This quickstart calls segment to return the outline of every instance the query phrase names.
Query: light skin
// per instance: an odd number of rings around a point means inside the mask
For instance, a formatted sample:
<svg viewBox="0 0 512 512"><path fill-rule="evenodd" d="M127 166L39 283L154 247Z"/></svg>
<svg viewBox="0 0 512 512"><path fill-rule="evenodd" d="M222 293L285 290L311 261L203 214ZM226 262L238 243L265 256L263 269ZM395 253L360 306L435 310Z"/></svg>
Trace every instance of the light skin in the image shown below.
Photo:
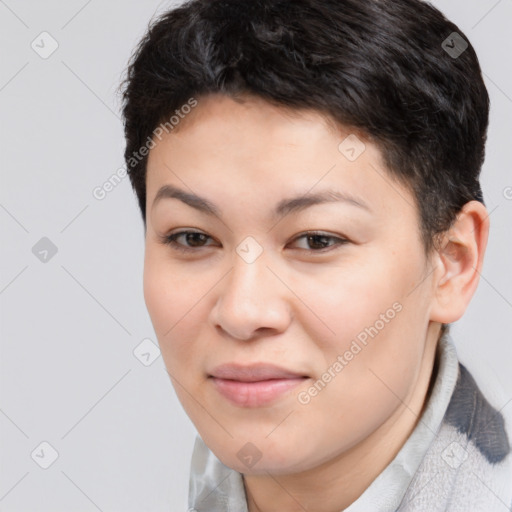
<svg viewBox="0 0 512 512"><path fill-rule="evenodd" d="M466 204L451 229L443 236L438 249L427 255L420 234L420 223L414 195L387 172L377 146L354 130L329 123L316 111L291 112L249 96L243 104L217 94L201 98L176 131L167 134L151 149L148 160L144 284L144 297L162 352L162 356L180 401L209 449L226 465L242 473L250 512L291 511L339 512L355 501L396 455L416 425L428 391L441 323L452 323L462 316L477 286L489 229L487 210L475 200ZM308 376L300 385L263 407L238 407L219 394L207 376L216 365L231 362L243 364L270 362ZM298 394L309 389L367 326L372 326L397 302L402 308L307 405L298 402ZM342 201L317 204L278 219L271 216L277 204L290 197L309 195L328 189L347 195L367 206ZM207 214L175 198L154 199L159 189L166 184L205 198L217 208L216 214ZM351 133L365 143L365 151L352 162L337 147ZM264 251L249 264L235 250L250 235ZM249 441L261 452L261 459L249 468L236 454ZM206 235L181 236L174 242L191 250L185 253L161 242L164 236L190 230ZM309 230L322 233L312 240L302 235Z"/></svg>

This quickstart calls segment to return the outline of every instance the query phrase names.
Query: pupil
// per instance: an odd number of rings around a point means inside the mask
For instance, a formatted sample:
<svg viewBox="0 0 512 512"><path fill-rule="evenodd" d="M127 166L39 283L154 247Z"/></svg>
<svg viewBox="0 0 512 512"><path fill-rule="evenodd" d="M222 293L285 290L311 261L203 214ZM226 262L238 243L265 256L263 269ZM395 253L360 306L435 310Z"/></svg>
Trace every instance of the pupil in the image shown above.
<svg viewBox="0 0 512 512"><path fill-rule="evenodd" d="M193 246L199 246L203 245L201 243L197 244L196 244L193 242L198 240L196 239L202 237L203 237L203 243L204 241L204 235L201 233L188 233L187 236L187 243L188 243ZM196 237L198 237L197 238L193 238Z"/></svg>
<svg viewBox="0 0 512 512"><path fill-rule="evenodd" d="M315 240L317 241L321 239L323 239L323 244L321 241L320 244L320 248L323 248L327 246L327 240L326 242L327 237L326 236L318 235L310 235L308 236L308 240L311 244L312 241L312 245L315 246Z"/></svg>

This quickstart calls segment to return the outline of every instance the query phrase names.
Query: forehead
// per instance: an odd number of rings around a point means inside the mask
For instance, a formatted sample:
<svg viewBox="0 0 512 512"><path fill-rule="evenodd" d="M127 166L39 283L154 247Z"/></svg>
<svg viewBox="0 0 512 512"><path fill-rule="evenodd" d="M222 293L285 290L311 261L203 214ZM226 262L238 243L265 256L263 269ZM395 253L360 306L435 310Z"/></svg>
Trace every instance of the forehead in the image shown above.
<svg viewBox="0 0 512 512"><path fill-rule="evenodd" d="M154 200L163 185L172 185L220 203L254 205L253 200L262 205L274 205L292 195L318 192L327 189L362 199L382 214L393 208L402 215L416 215L414 201L409 192L386 171L379 148L359 132L338 125L322 113L312 110L295 110L272 105L260 98L246 97L242 103L223 95L217 94L199 98L197 106L181 120L177 129L163 135L149 154L147 169L147 210L151 209Z"/></svg>
<svg viewBox="0 0 512 512"><path fill-rule="evenodd" d="M186 143L195 137L201 137L205 143L211 142L220 145L232 144L230 157L232 158L237 144L244 153L252 148L259 150L264 146L270 151L259 155L263 159L267 154L275 158L277 150L296 149L300 145L303 150L313 149L316 144L322 140L328 144L333 143L332 138L337 139L344 134L356 133L352 130L343 129L333 121L331 117L313 109L296 109L286 106L274 105L257 96L245 95L234 98L217 93L199 97L197 106L181 119L172 132L176 142ZM357 133L358 138L365 139L365 134ZM286 156L292 156L292 152L285 150Z"/></svg>

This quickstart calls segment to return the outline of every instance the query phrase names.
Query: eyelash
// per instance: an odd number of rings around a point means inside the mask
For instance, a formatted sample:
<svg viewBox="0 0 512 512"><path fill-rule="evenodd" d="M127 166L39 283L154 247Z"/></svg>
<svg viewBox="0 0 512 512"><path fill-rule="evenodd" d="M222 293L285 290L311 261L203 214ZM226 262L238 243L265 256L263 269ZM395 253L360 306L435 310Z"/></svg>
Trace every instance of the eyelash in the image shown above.
<svg viewBox="0 0 512 512"><path fill-rule="evenodd" d="M176 239L183 235L191 234L202 235L210 239L213 239L211 237L201 232L191 231L181 231L169 235L165 235L160 237L162 243L169 246L174 250L180 251L184 253L190 253L197 252L197 250L209 246L201 246L194 248L187 247L177 242ZM349 243L349 240L344 238L325 234L321 232L313 231L308 231L296 237L292 242L294 242L302 238L313 236L331 240L337 240L337 243L331 245L320 249L301 249L299 250L315 253L323 253L331 251L332 249Z"/></svg>

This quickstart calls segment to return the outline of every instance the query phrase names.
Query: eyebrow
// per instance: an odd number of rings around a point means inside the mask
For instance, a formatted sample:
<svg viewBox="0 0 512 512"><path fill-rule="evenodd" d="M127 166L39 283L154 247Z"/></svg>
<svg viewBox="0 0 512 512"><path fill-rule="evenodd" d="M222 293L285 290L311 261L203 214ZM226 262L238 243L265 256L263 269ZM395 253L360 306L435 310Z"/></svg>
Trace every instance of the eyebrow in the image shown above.
<svg viewBox="0 0 512 512"><path fill-rule="evenodd" d="M313 194L307 193L290 198L281 200L272 213L272 218L282 218L292 213L296 213L314 205L326 203L341 202L349 204L371 212L370 208L364 201L349 194L327 189ZM171 185L164 185L158 191L153 202L152 208L164 198L171 199L177 199L197 210L205 214L222 217L222 213L215 205L205 198L192 193L187 192Z"/></svg>

